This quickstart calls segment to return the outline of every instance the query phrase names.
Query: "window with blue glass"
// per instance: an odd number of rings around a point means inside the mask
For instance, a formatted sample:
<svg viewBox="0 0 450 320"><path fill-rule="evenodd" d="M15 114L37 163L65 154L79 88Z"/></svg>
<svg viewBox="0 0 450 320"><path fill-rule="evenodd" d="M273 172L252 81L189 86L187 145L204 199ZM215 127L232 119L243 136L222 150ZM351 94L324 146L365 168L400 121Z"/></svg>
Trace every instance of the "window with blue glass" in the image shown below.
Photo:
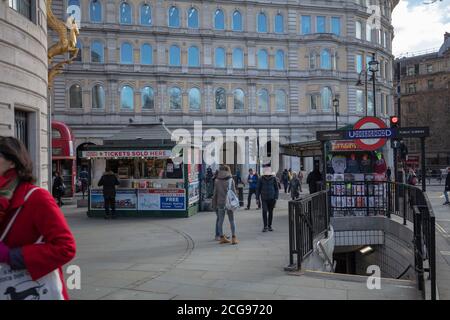
<svg viewBox="0 0 450 320"><path fill-rule="evenodd" d="M261 69L268 69L268 54L266 50L262 49L258 51L258 68Z"/></svg>
<svg viewBox="0 0 450 320"><path fill-rule="evenodd" d="M170 47L170 50L169 55L170 53L169 61L169 65L172 66L180 66L181 64L181 55L179 46L173 45Z"/></svg>
<svg viewBox="0 0 450 320"><path fill-rule="evenodd" d="M174 87L169 89L170 105L170 109L175 110L181 110L182 108L182 94L181 89L178 88L178 87Z"/></svg>
<svg viewBox="0 0 450 320"><path fill-rule="evenodd" d="M236 10L236 11L233 12L233 20L232 18L233 24L233 31L242 31L242 16L240 12Z"/></svg>
<svg viewBox="0 0 450 320"><path fill-rule="evenodd" d="M287 98L286 94L284 90L277 90L275 94L276 110L281 112L286 111L287 107Z"/></svg>
<svg viewBox="0 0 450 320"><path fill-rule="evenodd" d="M193 46L188 49L188 65L191 67L199 67L200 63L199 62L199 50L197 47Z"/></svg>
<svg viewBox="0 0 450 320"><path fill-rule="evenodd" d="M134 108L134 94L133 89L129 86L123 86L121 92L121 101L120 108L122 109L129 110L133 110Z"/></svg>
<svg viewBox="0 0 450 320"><path fill-rule="evenodd" d="M370 54L366 54L366 67L365 65L366 70L369 70L369 64L371 60L372 62L372 56Z"/></svg>
<svg viewBox="0 0 450 320"><path fill-rule="evenodd" d="M275 62L275 66L277 70L284 70L285 68L284 56L284 52L282 50L278 50L276 53Z"/></svg>
<svg viewBox="0 0 450 320"><path fill-rule="evenodd" d="M103 63L104 61L104 48L103 43L102 43L99 41L93 41L91 45L91 62L96 63Z"/></svg>
<svg viewBox="0 0 450 320"><path fill-rule="evenodd" d="M78 53L76 57L73 61L76 61L81 62L82 60L82 44L80 40L77 40L76 46L78 49Z"/></svg>
<svg viewBox="0 0 450 320"><path fill-rule="evenodd" d="M239 48L234 48L232 56L233 68L243 68L244 66L244 59L243 50Z"/></svg>
<svg viewBox="0 0 450 320"><path fill-rule="evenodd" d="M198 11L197 9L192 7L188 11L188 28L198 29L199 27Z"/></svg>
<svg viewBox="0 0 450 320"><path fill-rule="evenodd" d="M264 33L268 32L267 19L266 15L262 12L258 14L258 29L257 27L258 32L260 32Z"/></svg>
<svg viewBox="0 0 450 320"><path fill-rule="evenodd" d="M215 66L219 68L224 68L226 63L225 62L225 50L222 48L216 48L215 53Z"/></svg>
<svg viewBox="0 0 450 320"><path fill-rule="evenodd" d="M124 2L122 2L120 6L120 23L123 24L131 24L132 22L132 11L131 7L128 3Z"/></svg>
<svg viewBox="0 0 450 320"><path fill-rule="evenodd" d="M321 55L321 69L331 69L331 56L330 51L325 49L326 50L322 50Z"/></svg>
<svg viewBox="0 0 450 320"><path fill-rule="evenodd" d="M154 93L153 88L146 86L148 87L144 87L141 92L141 98L142 108L143 110L154 109Z"/></svg>
<svg viewBox="0 0 450 320"><path fill-rule="evenodd" d="M356 54L356 69L357 73L361 73L363 69L363 58L362 54L358 54L357 56Z"/></svg>
<svg viewBox="0 0 450 320"><path fill-rule="evenodd" d="M339 17L332 17L331 20L331 26L332 30L331 30L334 34L339 36L341 32L341 28L340 19Z"/></svg>
<svg viewBox="0 0 450 320"><path fill-rule="evenodd" d="M275 17L275 32L278 33L284 33L284 20L283 15L279 14L278 13Z"/></svg>
<svg viewBox="0 0 450 320"><path fill-rule="evenodd" d="M153 53L152 46L148 44L143 44L141 50L141 64L150 65L152 64Z"/></svg>
<svg viewBox="0 0 450 320"><path fill-rule="evenodd" d="M301 23L302 33L303 35L310 34L311 34L311 17L309 16L301 16Z"/></svg>
<svg viewBox="0 0 450 320"><path fill-rule="evenodd" d="M224 88L218 88L215 93L215 101L216 109L219 110L225 110L226 108L226 92Z"/></svg>
<svg viewBox="0 0 450 320"><path fill-rule="evenodd" d="M197 88L191 88L189 91L188 99L189 101L189 108L190 110L199 111L201 107L201 93L199 89Z"/></svg>
<svg viewBox="0 0 450 320"><path fill-rule="evenodd" d="M148 25L148 26L152 25L152 14L151 7L147 4L145 4L141 6L140 14L141 24L142 25Z"/></svg>
<svg viewBox="0 0 450 320"><path fill-rule="evenodd" d="M180 24L179 11L177 7L172 6L169 10L169 27L176 27L176 28L180 27Z"/></svg>
<svg viewBox="0 0 450 320"><path fill-rule="evenodd" d="M266 89L262 89L258 91L258 111L267 112L269 111L269 95L267 90Z"/></svg>
<svg viewBox="0 0 450 320"><path fill-rule="evenodd" d="M321 91L322 109L323 110L331 110L332 100L332 92L330 88L328 87L324 87Z"/></svg>
<svg viewBox="0 0 450 320"><path fill-rule="evenodd" d="M319 33L325 33L326 31L326 17L322 16L317 16L316 19L316 32Z"/></svg>
<svg viewBox="0 0 450 320"><path fill-rule="evenodd" d="M244 91L241 89L237 89L233 91L234 109L237 110L244 110L244 106L245 96Z"/></svg>
<svg viewBox="0 0 450 320"><path fill-rule="evenodd" d="M100 0L92 0L90 4L90 21L93 22L101 22L102 20L102 8Z"/></svg>
<svg viewBox="0 0 450 320"><path fill-rule="evenodd" d="M121 63L124 64L132 64L133 62L133 48L131 44L127 43L123 43L121 47Z"/></svg>
<svg viewBox="0 0 450 320"><path fill-rule="evenodd" d="M217 9L215 13L214 20L214 25L216 30L224 30L225 28L225 17L223 12L221 9Z"/></svg>

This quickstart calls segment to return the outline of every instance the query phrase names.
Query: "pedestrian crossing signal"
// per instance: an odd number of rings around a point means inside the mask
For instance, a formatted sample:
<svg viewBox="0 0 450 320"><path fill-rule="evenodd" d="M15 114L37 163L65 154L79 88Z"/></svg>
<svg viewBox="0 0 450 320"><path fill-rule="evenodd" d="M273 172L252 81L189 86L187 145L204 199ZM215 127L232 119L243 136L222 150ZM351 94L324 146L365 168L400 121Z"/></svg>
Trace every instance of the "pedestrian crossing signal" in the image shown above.
<svg viewBox="0 0 450 320"><path fill-rule="evenodd" d="M390 119L390 126L391 128L395 128L399 126L399 118L396 116L391 116Z"/></svg>

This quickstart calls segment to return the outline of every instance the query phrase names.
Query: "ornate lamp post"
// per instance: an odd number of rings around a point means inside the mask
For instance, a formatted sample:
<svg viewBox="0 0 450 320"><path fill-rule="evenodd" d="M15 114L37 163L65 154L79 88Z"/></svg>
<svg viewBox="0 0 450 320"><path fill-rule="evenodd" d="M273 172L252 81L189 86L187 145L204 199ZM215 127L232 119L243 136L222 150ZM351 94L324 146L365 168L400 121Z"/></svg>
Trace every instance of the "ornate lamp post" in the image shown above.
<svg viewBox="0 0 450 320"><path fill-rule="evenodd" d="M373 92L373 101L374 117L376 117L376 91L375 87L376 77L376 72L378 72L379 61L375 60L375 53L372 54L372 59L369 63L369 71L373 72L372 73Z"/></svg>

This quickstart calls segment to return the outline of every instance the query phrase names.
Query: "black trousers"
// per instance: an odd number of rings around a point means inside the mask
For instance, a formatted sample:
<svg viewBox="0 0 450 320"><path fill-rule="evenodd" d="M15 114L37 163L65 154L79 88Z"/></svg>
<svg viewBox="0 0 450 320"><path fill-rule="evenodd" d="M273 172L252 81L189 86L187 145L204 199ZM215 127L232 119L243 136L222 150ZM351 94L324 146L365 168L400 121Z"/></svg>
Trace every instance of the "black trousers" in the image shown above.
<svg viewBox="0 0 450 320"><path fill-rule="evenodd" d="M262 215L264 224L264 228L271 227L272 225L273 216L273 212L276 202L276 200L262 200Z"/></svg>
<svg viewBox="0 0 450 320"><path fill-rule="evenodd" d="M112 215L116 214L115 213L115 196L104 196L104 200L105 214L106 216L110 215L110 209L111 207Z"/></svg>
<svg viewBox="0 0 450 320"><path fill-rule="evenodd" d="M258 199L256 197L256 189L249 189L247 205L247 208L250 208L252 195L255 194L255 197L257 202L258 208L260 208L260 204L258 203Z"/></svg>

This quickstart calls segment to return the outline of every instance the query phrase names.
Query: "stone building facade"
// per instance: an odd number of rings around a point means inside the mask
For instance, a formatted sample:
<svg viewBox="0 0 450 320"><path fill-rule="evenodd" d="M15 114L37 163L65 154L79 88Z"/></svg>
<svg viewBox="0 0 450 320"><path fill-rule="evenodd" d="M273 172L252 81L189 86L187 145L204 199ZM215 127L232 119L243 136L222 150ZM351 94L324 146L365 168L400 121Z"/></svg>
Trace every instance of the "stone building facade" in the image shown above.
<svg viewBox="0 0 450 320"><path fill-rule="evenodd" d="M47 59L47 29L46 6L44 0L9 0L0 2L0 71L1 75L0 84L0 136L15 136L25 143L32 157L37 183L46 189L48 185L48 140L49 132L48 128L47 79L48 66Z"/></svg>
<svg viewBox="0 0 450 320"><path fill-rule="evenodd" d="M426 141L426 162L427 168L436 169L440 169L450 166L450 56L450 33L445 33L444 37L444 41L438 52L415 56L396 59L395 62L400 64L401 80L400 84L401 92L401 126L430 126L430 136ZM407 139L406 141L410 155L420 157L420 140L416 139ZM395 80L397 78L398 67L396 70ZM396 101L396 111L398 105Z"/></svg>
<svg viewBox="0 0 450 320"><path fill-rule="evenodd" d="M81 34L79 38L80 56L55 83L53 95L55 118L68 124L74 131L77 146L84 143L102 144L103 139L111 136L129 123L155 123L162 117L170 129L192 128L194 120L203 121L203 128L279 128L281 143L315 140L315 131L335 128L335 112L331 101L336 97L340 102L339 126L353 123L366 114L364 87L356 86L359 74L375 52L381 70L377 75L377 115L385 118L392 113L392 50L393 28L391 22L391 13L398 1L376 1L381 13L380 29L371 28L368 10L369 0L323 1L276 0L268 1L220 1L194 0L190 1L134 0L65 0L62 8L54 8L63 16L68 5L81 5ZM285 166L298 167L297 159L285 159ZM374 104L369 91L369 109Z"/></svg>

